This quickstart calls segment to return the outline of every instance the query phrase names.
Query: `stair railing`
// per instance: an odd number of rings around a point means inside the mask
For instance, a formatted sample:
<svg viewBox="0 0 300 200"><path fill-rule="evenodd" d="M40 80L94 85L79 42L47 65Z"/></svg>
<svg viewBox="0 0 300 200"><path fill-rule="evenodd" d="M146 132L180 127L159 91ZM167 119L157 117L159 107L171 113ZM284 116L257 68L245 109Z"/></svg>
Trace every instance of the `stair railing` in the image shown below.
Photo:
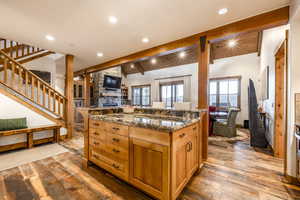
<svg viewBox="0 0 300 200"><path fill-rule="evenodd" d="M0 49L0 62L3 66L0 72L0 82L11 89L25 97L29 100L40 106L58 117L64 120L66 119L66 104L67 100L65 96L61 94L40 78L36 75L24 67L19 63L13 59L3 51Z"/></svg>
<svg viewBox="0 0 300 200"><path fill-rule="evenodd" d="M4 48L0 49L3 51L7 54L12 58L15 59L19 59L24 57L33 55L40 52L44 51L44 49L42 49L28 45L19 43L17 42L11 41L4 39L0 39L0 46Z"/></svg>

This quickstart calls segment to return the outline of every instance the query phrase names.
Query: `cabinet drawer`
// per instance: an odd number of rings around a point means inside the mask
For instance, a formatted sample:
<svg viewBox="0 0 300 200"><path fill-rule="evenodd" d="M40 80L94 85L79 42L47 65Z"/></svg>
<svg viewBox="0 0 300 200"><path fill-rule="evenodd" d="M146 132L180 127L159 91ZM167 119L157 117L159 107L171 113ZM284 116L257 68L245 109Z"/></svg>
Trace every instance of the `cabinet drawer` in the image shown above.
<svg viewBox="0 0 300 200"><path fill-rule="evenodd" d="M126 150L130 149L129 148L129 141L128 137L115 134L107 134L106 140L107 138L107 143L110 144L121 147L122 148Z"/></svg>
<svg viewBox="0 0 300 200"><path fill-rule="evenodd" d="M116 145L110 144L106 144L106 152L110 154L115 158L127 161L129 158L129 153L128 149L121 148L121 147Z"/></svg>
<svg viewBox="0 0 300 200"><path fill-rule="evenodd" d="M90 153L90 160L94 162L101 161L107 164L117 170L121 171L125 171L125 163L124 163L110 159L109 156L106 156L94 150L91 150Z"/></svg>
<svg viewBox="0 0 300 200"><path fill-rule="evenodd" d="M195 134L196 134L197 130L197 125L195 124L196 125L192 125L188 127L187 127L175 132L174 134L173 132L173 141L176 142L184 141L188 139Z"/></svg>
<svg viewBox="0 0 300 200"><path fill-rule="evenodd" d="M92 149L97 149L99 151L105 151L106 149L106 144L104 143L100 140L98 138L90 137L89 140L89 144Z"/></svg>
<svg viewBox="0 0 300 200"><path fill-rule="evenodd" d="M104 130L96 128L89 128L89 136L95 138L97 138L104 142L106 141L106 134Z"/></svg>
<svg viewBox="0 0 300 200"><path fill-rule="evenodd" d="M103 122L99 120L94 120L90 119L89 122L89 127L92 128L98 128L103 129Z"/></svg>
<svg viewBox="0 0 300 200"><path fill-rule="evenodd" d="M125 136L128 136L128 126L121 125L116 123L107 123L106 121L105 126L105 131L106 129L107 133L111 133Z"/></svg>

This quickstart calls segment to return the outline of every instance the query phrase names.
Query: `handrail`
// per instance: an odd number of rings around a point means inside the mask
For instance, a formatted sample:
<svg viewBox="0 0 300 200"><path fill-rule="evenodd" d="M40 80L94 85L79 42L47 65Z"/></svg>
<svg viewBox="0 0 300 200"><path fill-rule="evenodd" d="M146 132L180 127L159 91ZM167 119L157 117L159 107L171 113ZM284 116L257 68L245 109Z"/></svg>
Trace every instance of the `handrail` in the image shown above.
<svg viewBox="0 0 300 200"><path fill-rule="evenodd" d="M66 99L66 97L59 92L55 90L52 86L48 85L50 84L46 82L36 75L29 70L28 70L21 64L10 57L4 52L1 50L0 49L0 54L1 54L11 61L12 62L13 62L17 65L19 66L26 71L32 76L33 76L48 87L52 90L59 94L61 97Z"/></svg>
<svg viewBox="0 0 300 200"><path fill-rule="evenodd" d="M11 89L40 106L44 109L64 119L66 115L66 108L67 98L59 92L55 90L52 86L46 82L29 70L28 70L18 62L5 53L4 51L0 50L0 60L3 60L3 81L0 76L0 82ZM11 71L9 77L9 70ZM47 99L47 104L45 103Z"/></svg>
<svg viewBox="0 0 300 200"><path fill-rule="evenodd" d="M20 43L13 41L4 39L0 39L0 44L2 43L4 48L0 49L2 50L9 55L10 55L10 57L14 59L19 59L28 56L41 52L46 50L42 49L25 44ZM2 42L3 41L5 42ZM19 52L20 51L22 52Z"/></svg>

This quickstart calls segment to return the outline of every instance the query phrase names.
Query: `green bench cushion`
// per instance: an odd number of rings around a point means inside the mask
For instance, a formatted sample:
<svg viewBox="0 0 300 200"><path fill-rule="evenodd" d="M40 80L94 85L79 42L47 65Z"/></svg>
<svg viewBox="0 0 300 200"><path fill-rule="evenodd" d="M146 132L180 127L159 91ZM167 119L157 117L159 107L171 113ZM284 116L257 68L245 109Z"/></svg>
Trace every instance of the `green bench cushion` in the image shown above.
<svg viewBox="0 0 300 200"><path fill-rule="evenodd" d="M16 118L12 119L0 119L0 131L4 131L11 130L19 129L28 128L27 126L27 122L26 118Z"/></svg>

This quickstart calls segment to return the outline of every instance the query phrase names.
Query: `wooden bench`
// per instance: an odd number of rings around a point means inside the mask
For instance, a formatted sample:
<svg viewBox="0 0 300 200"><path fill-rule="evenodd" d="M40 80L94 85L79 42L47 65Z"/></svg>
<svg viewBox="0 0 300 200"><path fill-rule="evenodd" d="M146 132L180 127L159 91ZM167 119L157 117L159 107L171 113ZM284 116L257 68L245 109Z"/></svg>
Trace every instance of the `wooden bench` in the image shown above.
<svg viewBox="0 0 300 200"><path fill-rule="evenodd" d="M0 146L0 152L9 151L7 150L12 150L20 148L31 148L36 144L40 144L48 142L56 142L58 143L60 139L60 130L61 126L59 125L44 125L46 126L29 127L31 128L20 129L4 131L0 131L0 137L4 136L8 136L20 134L26 134L27 136L27 140L28 141L19 143L2 146ZM38 140L34 141L33 137L33 133L36 132L45 131L48 130L53 130L54 135L50 138L45 138Z"/></svg>

